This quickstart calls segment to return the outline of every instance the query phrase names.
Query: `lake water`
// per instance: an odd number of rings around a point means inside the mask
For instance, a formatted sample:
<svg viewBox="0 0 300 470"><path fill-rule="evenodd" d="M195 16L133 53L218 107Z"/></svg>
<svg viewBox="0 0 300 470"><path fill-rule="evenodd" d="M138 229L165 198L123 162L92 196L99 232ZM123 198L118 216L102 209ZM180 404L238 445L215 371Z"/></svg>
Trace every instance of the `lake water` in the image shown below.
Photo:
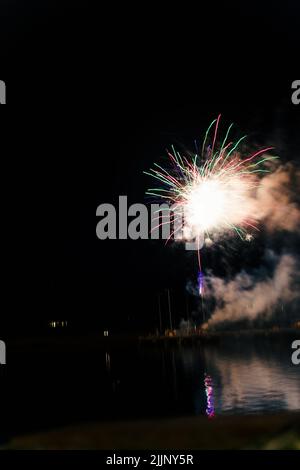
<svg viewBox="0 0 300 470"><path fill-rule="evenodd" d="M186 346L147 345L122 349L98 350L81 353L61 353L50 356L40 351L31 351L22 355L22 364L18 354L11 355L5 374L0 380L7 382L6 391L11 413L8 421L10 434L85 421L191 415L204 415L217 418L221 414L247 414L300 410L300 367L291 363L291 340L240 338L232 336L219 344Z"/></svg>

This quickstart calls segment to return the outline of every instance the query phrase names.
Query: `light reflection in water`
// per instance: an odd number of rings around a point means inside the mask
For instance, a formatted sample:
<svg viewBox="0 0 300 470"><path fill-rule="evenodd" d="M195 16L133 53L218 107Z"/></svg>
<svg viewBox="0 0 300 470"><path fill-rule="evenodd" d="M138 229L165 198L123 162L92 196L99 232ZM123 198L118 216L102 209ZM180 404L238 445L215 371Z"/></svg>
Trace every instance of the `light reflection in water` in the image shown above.
<svg viewBox="0 0 300 470"><path fill-rule="evenodd" d="M214 403L213 390L213 383L212 379L209 375L205 374L205 380L204 380L206 396L207 401L206 408L206 414L210 419L214 417L215 415Z"/></svg>
<svg viewBox="0 0 300 470"><path fill-rule="evenodd" d="M275 356L266 356L257 353L253 353L248 356L226 353L226 354L211 350L206 352L205 357L205 362L208 370L213 372L215 378L214 385L214 394L218 396L218 400L215 404L215 411L219 413L250 413L270 411L275 412L282 410L300 410L300 378L298 369L292 366L288 356L284 361Z"/></svg>

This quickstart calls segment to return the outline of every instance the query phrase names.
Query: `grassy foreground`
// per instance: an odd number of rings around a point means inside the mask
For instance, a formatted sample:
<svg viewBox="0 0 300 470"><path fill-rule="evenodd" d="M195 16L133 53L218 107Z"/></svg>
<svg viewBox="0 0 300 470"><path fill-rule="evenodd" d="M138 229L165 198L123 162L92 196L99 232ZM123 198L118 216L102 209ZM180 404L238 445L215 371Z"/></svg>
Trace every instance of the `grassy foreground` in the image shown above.
<svg viewBox="0 0 300 470"><path fill-rule="evenodd" d="M188 417L171 419L125 422L113 422L93 423L63 428L46 432L15 437L6 445L4 449L54 449L105 449L109 450L140 449L208 449L271 449L300 450L300 413L283 413L285 414L257 416L222 416L209 420L205 417Z"/></svg>

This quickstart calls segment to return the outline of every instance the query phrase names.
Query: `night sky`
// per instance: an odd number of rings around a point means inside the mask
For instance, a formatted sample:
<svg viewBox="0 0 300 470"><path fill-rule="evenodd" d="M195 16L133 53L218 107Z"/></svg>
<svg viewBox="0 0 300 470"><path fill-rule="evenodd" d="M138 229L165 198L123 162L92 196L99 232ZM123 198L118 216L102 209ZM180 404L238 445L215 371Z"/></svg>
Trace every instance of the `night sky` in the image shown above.
<svg viewBox="0 0 300 470"><path fill-rule="evenodd" d="M4 326L66 318L89 326L97 322L120 331L154 328L157 322L157 294L167 288L171 289L175 317L180 320L186 307L185 284L197 274L197 260L180 248L164 248L164 242L121 240L100 241L96 237L96 207L102 203L117 203L118 195L128 195L129 203L144 202L149 180L142 172L165 155L165 147L175 144L191 148L195 139L200 139L210 121L221 112L227 125L234 120L241 134L248 133L253 142L275 146L283 161L299 158L299 108L291 103L291 83L299 77L299 4L295 1L287 1L278 6L271 2L218 2L162 6L151 3L132 6L128 4L105 6L95 1L10 1L1 2L0 55L1 79L6 81L9 106L1 118L3 211L9 220L3 229L8 240L3 249L8 258L7 278L12 284L7 312L0 317ZM245 262L251 264L259 263L259 247ZM232 269L239 269L239 261L235 256ZM212 262L210 254L206 254L208 264ZM223 269L215 262L216 272Z"/></svg>

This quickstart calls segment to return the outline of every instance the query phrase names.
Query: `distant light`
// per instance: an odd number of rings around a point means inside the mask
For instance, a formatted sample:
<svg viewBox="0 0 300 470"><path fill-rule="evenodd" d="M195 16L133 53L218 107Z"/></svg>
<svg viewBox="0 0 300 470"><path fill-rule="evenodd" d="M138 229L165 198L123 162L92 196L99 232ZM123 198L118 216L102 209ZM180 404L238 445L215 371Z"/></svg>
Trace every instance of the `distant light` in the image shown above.
<svg viewBox="0 0 300 470"><path fill-rule="evenodd" d="M104 336L106 336L107 338L108 334L108 330L104 330Z"/></svg>
<svg viewBox="0 0 300 470"><path fill-rule="evenodd" d="M59 327L62 328L67 327L68 322L67 321L63 321L59 320L61 321L51 321L50 320L49 325L51 328L55 328Z"/></svg>
<svg viewBox="0 0 300 470"><path fill-rule="evenodd" d="M110 355L107 351L105 354L106 368L107 371L110 371L111 367L111 360Z"/></svg>

